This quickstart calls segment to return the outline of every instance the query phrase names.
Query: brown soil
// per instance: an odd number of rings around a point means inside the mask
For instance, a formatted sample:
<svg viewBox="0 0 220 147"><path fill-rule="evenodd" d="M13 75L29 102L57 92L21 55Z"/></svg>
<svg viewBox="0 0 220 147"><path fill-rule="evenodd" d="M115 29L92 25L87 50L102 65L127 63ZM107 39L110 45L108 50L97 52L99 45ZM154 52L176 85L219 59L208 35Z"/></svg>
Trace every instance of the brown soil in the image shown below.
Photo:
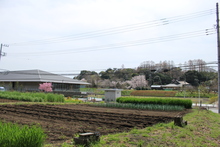
<svg viewBox="0 0 220 147"><path fill-rule="evenodd" d="M16 100L4 99L0 98L0 103L4 103L13 102L23 102L21 101Z"/></svg>
<svg viewBox="0 0 220 147"><path fill-rule="evenodd" d="M142 128L150 126L158 123L171 122L175 116L179 115L183 115L187 111L181 112L165 112L155 111L137 110L125 109L107 108L95 107L87 105L78 105L74 104L62 105L41 105L37 104L21 105L13 105L8 104L6 105L0 105L0 120L4 120L8 122L15 122L19 124L26 124L31 125L36 124L40 124L45 131L48 136L47 143L57 144L72 139L75 134L86 132L100 132L101 135L106 135L106 134L122 132L128 131L135 127L138 128Z"/></svg>

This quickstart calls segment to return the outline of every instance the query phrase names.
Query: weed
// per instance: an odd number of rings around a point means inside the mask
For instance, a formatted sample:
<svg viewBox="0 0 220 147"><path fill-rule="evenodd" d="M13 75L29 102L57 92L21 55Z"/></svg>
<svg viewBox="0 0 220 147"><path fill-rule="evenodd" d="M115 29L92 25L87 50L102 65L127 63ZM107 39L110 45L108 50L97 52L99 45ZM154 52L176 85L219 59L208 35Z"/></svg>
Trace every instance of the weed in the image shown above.
<svg viewBox="0 0 220 147"><path fill-rule="evenodd" d="M148 134L144 134L141 136L146 137L150 137L150 135Z"/></svg>
<svg viewBox="0 0 220 147"><path fill-rule="evenodd" d="M107 140L111 141L117 141L121 140L117 137L113 136Z"/></svg>
<svg viewBox="0 0 220 147"><path fill-rule="evenodd" d="M65 135L61 135L62 136L58 136L60 137L58 138L63 140L67 138Z"/></svg>
<svg viewBox="0 0 220 147"><path fill-rule="evenodd" d="M136 144L136 142L129 142L129 144L137 145Z"/></svg>
<svg viewBox="0 0 220 147"><path fill-rule="evenodd" d="M131 138L126 137L125 136L124 141L128 142L130 139Z"/></svg>
<svg viewBox="0 0 220 147"><path fill-rule="evenodd" d="M142 147L144 143L144 141L143 140L139 140L137 144L137 147Z"/></svg>
<svg viewBox="0 0 220 147"><path fill-rule="evenodd" d="M130 133L134 134L138 134L139 130L135 128L131 130Z"/></svg>

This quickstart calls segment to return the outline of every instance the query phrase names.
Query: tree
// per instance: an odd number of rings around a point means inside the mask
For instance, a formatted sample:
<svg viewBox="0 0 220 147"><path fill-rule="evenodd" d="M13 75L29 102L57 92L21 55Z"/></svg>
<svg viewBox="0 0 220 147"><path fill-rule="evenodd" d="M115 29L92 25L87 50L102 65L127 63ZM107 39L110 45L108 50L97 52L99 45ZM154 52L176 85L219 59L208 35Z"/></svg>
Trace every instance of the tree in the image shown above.
<svg viewBox="0 0 220 147"><path fill-rule="evenodd" d="M171 83L172 79L170 76L170 75L163 73L155 73L154 80L154 82L156 82L155 77L157 79L157 83L163 85L165 85Z"/></svg>
<svg viewBox="0 0 220 147"><path fill-rule="evenodd" d="M116 68L110 69L112 68L109 68L105 71L101 71L99 74L102 79L112 79L112 77L113 77L115 72L117 69Z"/></svg>
<svg viewBox="0 0 220 147"><path fill-rule="evenodd" d="M85 79L87 80L86 77L94 75L98 75L98 73L94 71L92 71L82 70L78 76L74 78L80 80L84 78Z"/></svg>
<svg viewBox="0 0 220 147"><path fill-rule="evenodd" d="M189 83L193 86L199 86L200 83L202 78L200 77L202 77L200 73L198 71L192 70L194 71L187 71L181 78L181 79L185 79L183 80Z"/></svg>
<svg viewBox="0 0 220 147"><path fill-rule="evenodd" d="M125 68L123 69L117 69L114 74L115 78L122 80L120 81L125 81L130 80L133 78L131 77L138 76L137 71L135 69L129 68Z"/></svg>
<svg viewBox="0 0 220 147"><path fill-rule="evenodd" d="M52 83L41 83L43 84L39 84L39 89L45 92L52 92L53 91L52 88Z"/></svg>
<svg viewBox="0 0 220 147"><path fill-rule="evenodd" d="M140 76L136 76L131 79L131 81L127 81L127 82L131 87L135 89L140 88L142 89L147 87L148 86L148 82L146 80L144 75L138 75Z"/></svg>
<svg viewBox="0 0 220 147"><path fill-rule="evenodd" d="M100 79L99 75L95 75L97 74L93 75L87 75L85 78L89 84L90 83L92 84L88 87L94 88L98 88L99 82L100 84Z"/></svg>

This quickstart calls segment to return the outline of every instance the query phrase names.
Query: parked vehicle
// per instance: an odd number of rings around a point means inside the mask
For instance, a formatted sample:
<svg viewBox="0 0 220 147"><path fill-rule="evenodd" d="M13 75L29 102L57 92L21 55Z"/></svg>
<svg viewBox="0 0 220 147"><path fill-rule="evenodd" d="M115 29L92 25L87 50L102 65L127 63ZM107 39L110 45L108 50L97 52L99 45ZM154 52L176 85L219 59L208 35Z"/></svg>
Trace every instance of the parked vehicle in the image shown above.
<svg viewBox="0 0 220 147"><path fill-rule="evenodd" d="M5 88L4 87L0 87L0 91L5 91Z"/></svg>

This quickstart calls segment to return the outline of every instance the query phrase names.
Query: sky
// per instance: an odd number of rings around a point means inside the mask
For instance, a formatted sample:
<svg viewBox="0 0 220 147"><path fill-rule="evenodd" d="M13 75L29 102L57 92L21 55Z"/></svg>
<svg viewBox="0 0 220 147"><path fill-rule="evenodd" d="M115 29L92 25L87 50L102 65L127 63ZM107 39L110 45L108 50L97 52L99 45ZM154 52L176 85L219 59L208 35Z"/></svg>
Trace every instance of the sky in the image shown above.
<svg viewBox="0 0 220 147"><path fill-rule="evenodd" d="M98 72L107 70L109 68L136 68L145 61L153 61L158 64L161 61L173 61L176 66L190 60L201 59L207 62L217 61L217 38L215 26L216 24L216 6L217 0L118 0L20 0L0 0L0 43L3 44L2 51L7 56L2 56L0 62L0 71L8 70L11 71L37 69L59 74L76 74L83 70L95 71Z"/></svg>

